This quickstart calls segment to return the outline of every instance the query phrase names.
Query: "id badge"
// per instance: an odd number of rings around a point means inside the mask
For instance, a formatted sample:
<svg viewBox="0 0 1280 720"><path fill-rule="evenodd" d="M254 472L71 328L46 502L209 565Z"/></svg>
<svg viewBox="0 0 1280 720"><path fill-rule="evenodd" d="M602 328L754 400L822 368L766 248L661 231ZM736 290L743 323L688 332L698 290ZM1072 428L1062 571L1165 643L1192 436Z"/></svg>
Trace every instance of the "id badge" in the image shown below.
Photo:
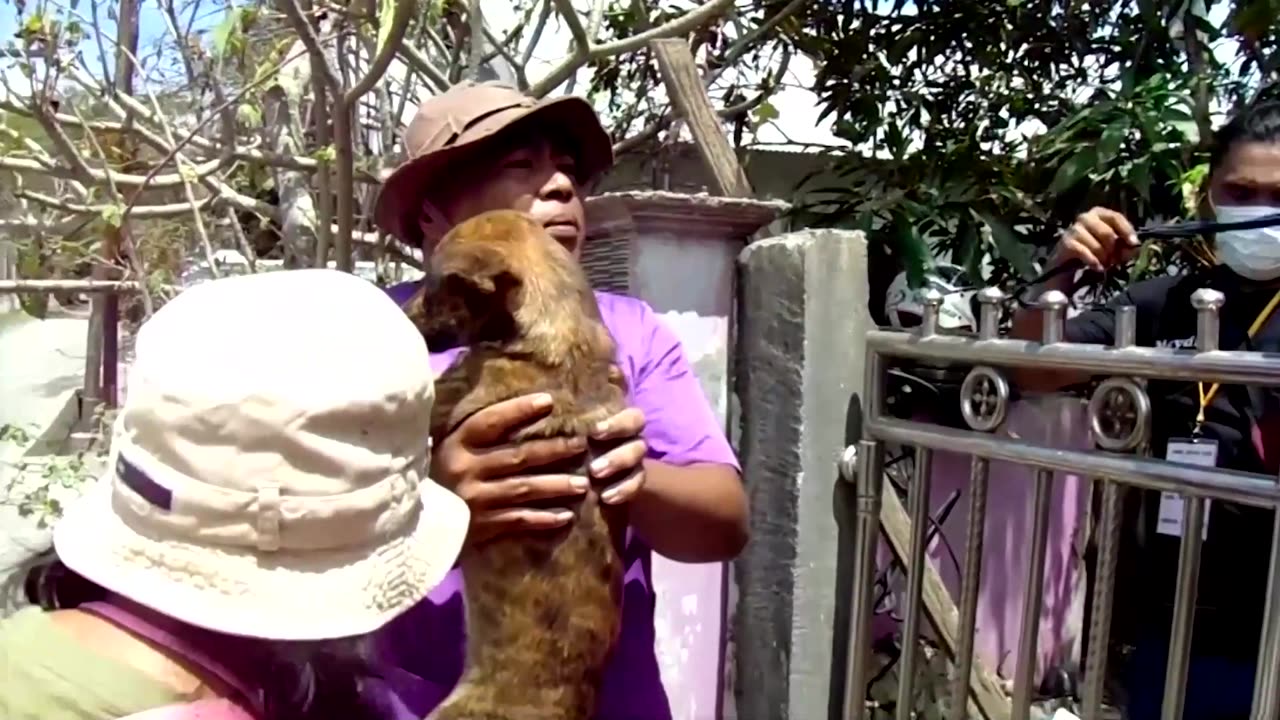
<svg viewBox="0 0 1280 720"><path fill-rule="evenodd" d="M1166 456L1167 461L1206 467L1216 467L1218 448L1216 441L1202 438L1177 438L1168 440ZM1185 499L1182 495L1162 491L1158 514L1157 533L1179 537L1183 534ZM1202 532L1202 539L1207 539L1207 534L1211 502L1206 499Z"/></svg>

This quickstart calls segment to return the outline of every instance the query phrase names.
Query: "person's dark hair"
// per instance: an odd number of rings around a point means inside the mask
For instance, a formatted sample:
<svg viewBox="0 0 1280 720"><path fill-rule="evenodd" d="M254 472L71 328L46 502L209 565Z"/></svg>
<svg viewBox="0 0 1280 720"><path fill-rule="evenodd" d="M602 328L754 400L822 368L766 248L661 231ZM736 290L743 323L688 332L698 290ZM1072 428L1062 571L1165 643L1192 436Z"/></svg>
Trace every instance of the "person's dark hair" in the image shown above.
<svg viewBox="0 0 1280 720"><path fill-rule="evenodd" d="M102 601L108 597L107 591L66 567L57 557L51 547L30 559L27 564L25 573L20 573L23 594L28 602L47 610L71 609L85 603Z"/></svg>
<svg viewBox="0 0 1280 720"><path fill-rule="evenodd" d="M1276 91L1260 93L1255 100L1239 112L1215 132L1210 152L1209 167L1211 173L1218 170L1232 146L1242 142L1280 143L1280 87Z"/></svg>
<svg viewBox="0 0 1280 720"><path fill-rule="evenodd" d="M386 715L368 694L362 692L365 685L379 677L364 653L355 651L356 640L312 642L274 642L243 638L229 638L228 643L237 652L227 654L254 660L236 665L255 677L269 680L261 684L263 717L273 720L327 720L334 718L361 720L378 720ZM26 563L26 570L16 573L27 601L48 611L74 608L84 603L106 600L109 592L69 569L50 548Z"/></svg>

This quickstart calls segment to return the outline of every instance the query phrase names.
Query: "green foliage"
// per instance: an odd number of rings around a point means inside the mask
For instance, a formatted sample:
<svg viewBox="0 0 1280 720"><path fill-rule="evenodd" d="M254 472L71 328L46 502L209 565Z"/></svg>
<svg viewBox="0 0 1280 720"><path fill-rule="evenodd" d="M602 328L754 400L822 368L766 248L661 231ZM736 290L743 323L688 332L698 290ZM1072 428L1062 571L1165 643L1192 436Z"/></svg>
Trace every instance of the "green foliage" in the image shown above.
<svg viewBox="0 0 1280 720"><path fill-rule="evenodd" d="M769 99L780 88L779 65L784 67L792 49L775 41L779 27L797 27L791 20L770 27L770 32L756 32L789 2L769 1L757 3L738 3L722 22L712 23L689 37L692 51L713 78L707 90L716 108L742 107L742 112L729 119L733 124L736 144L749 144L750 138L763 125L777 119L786 108L770 104ZM646 49L592 62L588 85L574 90L588 97L602 114L611 120L614 141L622 141L644 130L668 110L666 92L653 92L664 85L653 54ZM605 44L629 37L675 19L688 12L694 4L686 2L619 2L606 4L598 43Z"/></svg>
<svg viewBox="0 0 1280 720"><path fill-rule="evenodd" d="M123 221L124 207L122 203L117 202L105 205L101 211L101 218L110 228L120 228Z"/></svg>
<svg viewBox="0 0 1280 720"><path fill-rule="evenodd" d="M6 423L0 425L0 443L7 443L20 446L25 446L32 442L34 438L30 430L16 425Z"/></svg>
<svg viewBox="0 0 1280 720"><path fill-rule="evenodd" d="M395 12L396 4L396 0L379 0L378 7L378 28L375 48L377 53L381 53L389 38L392 24L392 19Z"/></svg>
<svg viewBox="0 0 1280 720"><path fill-rule="evenodd" d="M40 529L48 528L62 516L66 494L74 494L93 478L82 453L73 456L50 458L38 465L30 462L18 464L15 468L17 477L27 478L34 473L39 479L32 487L20 487L16 483L7 488L5 503L15 507L20 517L34 519Z"/></svg>
<svg viewBox="0 0 1280 720"><path fill-rule="evenodd" d="M91 420L97 440L84 450L72 454L20 459L1 468L10 479L0 490L0 504L15 507L20 517L33 519L40 529L48 528L62 516L65 502L79 495L94 476L94 469L104 462L106 455L105 440L116 411L99 408ZM36 428L0 423L0 449L7 445L25 450L35 439Z"/></svg>
<svg viewBox="0 0 1280 720"><path fill-rule="evenodd" d="M225 85L224 91L228 96L247 85L265 85L277 71L288 49L297 38L290 32L281 32L281 20L278 14L269 12L261 2L248 2L238 1L227 4L221 19L208 34L207 48L202 49L213 62L212 74ZM245 99L237 108L237 118L245 127L255 129L262 124L261 93L265 86L248 93Z"/></svg>
<svg viewBox="0 0 1280 720"><path fill-rule="evenodd" d="M17 272L20 277L38 279L46 279L48 274L41 255L39 246L34 244L18 244L17 249ZM47 316L49 304L49 296L41 293L23 294L18 296L20 307L29 315L37 319L43 319Z"/></svg>
<svg viewBox="0 0 1280 720"><path fill-rule="evenodd" d="M213 29L210 36L212 56L217 60L232 58L243 60L244 54L248 48L249 33L253 30L258 14L256 7L229 5L226 10L221 21Z"/></svg>
<svg viewBox="0 0 1280 720"><path fill-rule="evenodd" d="M1263 77L1274 77L1280 63L1280 39L1275 31L1280 20L1280 0L1241 0L1234 5L1229 21L1230 32L1242 43L1244 70L1254 70Z"/></svg>
<svg viewBox="0 0 1280 720"><path fill-rule="evenodd" d="M312 153L312 158L320 162L333 162L336 157L336 148L331 144L317 149Z"/></svg>
<svg viewBox="0 0 1280 720"><path fill-rule="evenodd" d="M915 282L936 257L964 266L974 284L1008 284L1032 277L1061 230L1078 213L1097 205L1115 208L1139 224L1187 215L1196 207L1211 105L1233 105L1249 95L1255 76L1241 64L1219 65L1209 47L1224 36L1268 29L1255 44L1265 65L1277 18L1254 8L1225 30L1188 14L1183 4L1128 0L1082 3L1053 0L983 3L925 0L912 3L857 0L851 3L814 4L796 24L785 25L783 39L814 59L822 114L851 149L835 163L836 184L806 188L809 200L796 213L807 224L874 229L872 281L886 284L901 265ZM1129 274L1135 279L1197 259L1185 246L1146 248ZM1207 10L1225 4L1209 0Z"/></svg>

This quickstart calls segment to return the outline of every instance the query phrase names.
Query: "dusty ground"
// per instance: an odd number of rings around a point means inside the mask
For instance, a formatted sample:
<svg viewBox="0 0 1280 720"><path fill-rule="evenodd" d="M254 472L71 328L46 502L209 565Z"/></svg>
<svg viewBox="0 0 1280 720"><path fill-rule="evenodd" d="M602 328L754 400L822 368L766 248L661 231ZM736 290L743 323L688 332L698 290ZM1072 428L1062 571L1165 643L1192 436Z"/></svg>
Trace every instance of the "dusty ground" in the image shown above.
<svg viewBox="0 0 1280 720"><path fill-rule="evenodd" d="M26 560L50 546L50 532L41 517L80 492L80 481L95 472L93 459L64 454L70 434L75 427L78 389L82 387L87 321L80 312L52 312L46 320L37 320L18 310L0 314L0 583ZM10 605L7 597L0 597L0 616Z"/></svg>

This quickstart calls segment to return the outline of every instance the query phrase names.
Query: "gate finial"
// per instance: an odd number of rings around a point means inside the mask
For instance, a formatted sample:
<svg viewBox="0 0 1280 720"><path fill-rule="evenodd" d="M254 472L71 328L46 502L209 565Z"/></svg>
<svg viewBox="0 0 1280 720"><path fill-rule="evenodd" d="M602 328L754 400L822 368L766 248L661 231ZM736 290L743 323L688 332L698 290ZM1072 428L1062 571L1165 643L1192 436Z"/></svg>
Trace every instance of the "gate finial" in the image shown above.
<svg viewBox="0 0 1280 720"><path fill-rule="evenodd" d="M980 304L979 335L980 339L993 339L999 336L999 326L1002 304L1006 296L999 287L986 287L978 293L978 300Z"/></svg>
<svg viewBox="0 0 1280 720"><path fill-rule="evenodd" d="M1062 342L1063 338L1065 319L1065 311L1068 305L1068 297L1059 290L1048 290L1040 296L1039 307L1044 314L1043 333L1042 343L1051 344Z"/></svg>
<svg viewBox="0 0 1280 720"><path fill-rule="evenodd" d="M935 288L931 287L923 291L922 296L923 311L920 332L920 337L929 337L937 334L940 308L944 300L943 294Z"/></svg>
<svg viewBox="0 0 1280 720"><path fill-rule="evenodd" d="M1225 302L1225 295L1219 291L1208 288L1201 288L1193 293L1190 302L1197 312L1197 332L1196 337L1197 349L1202 352L1210 352L1218 349L1219 331L1219 310Z"/></svg>

